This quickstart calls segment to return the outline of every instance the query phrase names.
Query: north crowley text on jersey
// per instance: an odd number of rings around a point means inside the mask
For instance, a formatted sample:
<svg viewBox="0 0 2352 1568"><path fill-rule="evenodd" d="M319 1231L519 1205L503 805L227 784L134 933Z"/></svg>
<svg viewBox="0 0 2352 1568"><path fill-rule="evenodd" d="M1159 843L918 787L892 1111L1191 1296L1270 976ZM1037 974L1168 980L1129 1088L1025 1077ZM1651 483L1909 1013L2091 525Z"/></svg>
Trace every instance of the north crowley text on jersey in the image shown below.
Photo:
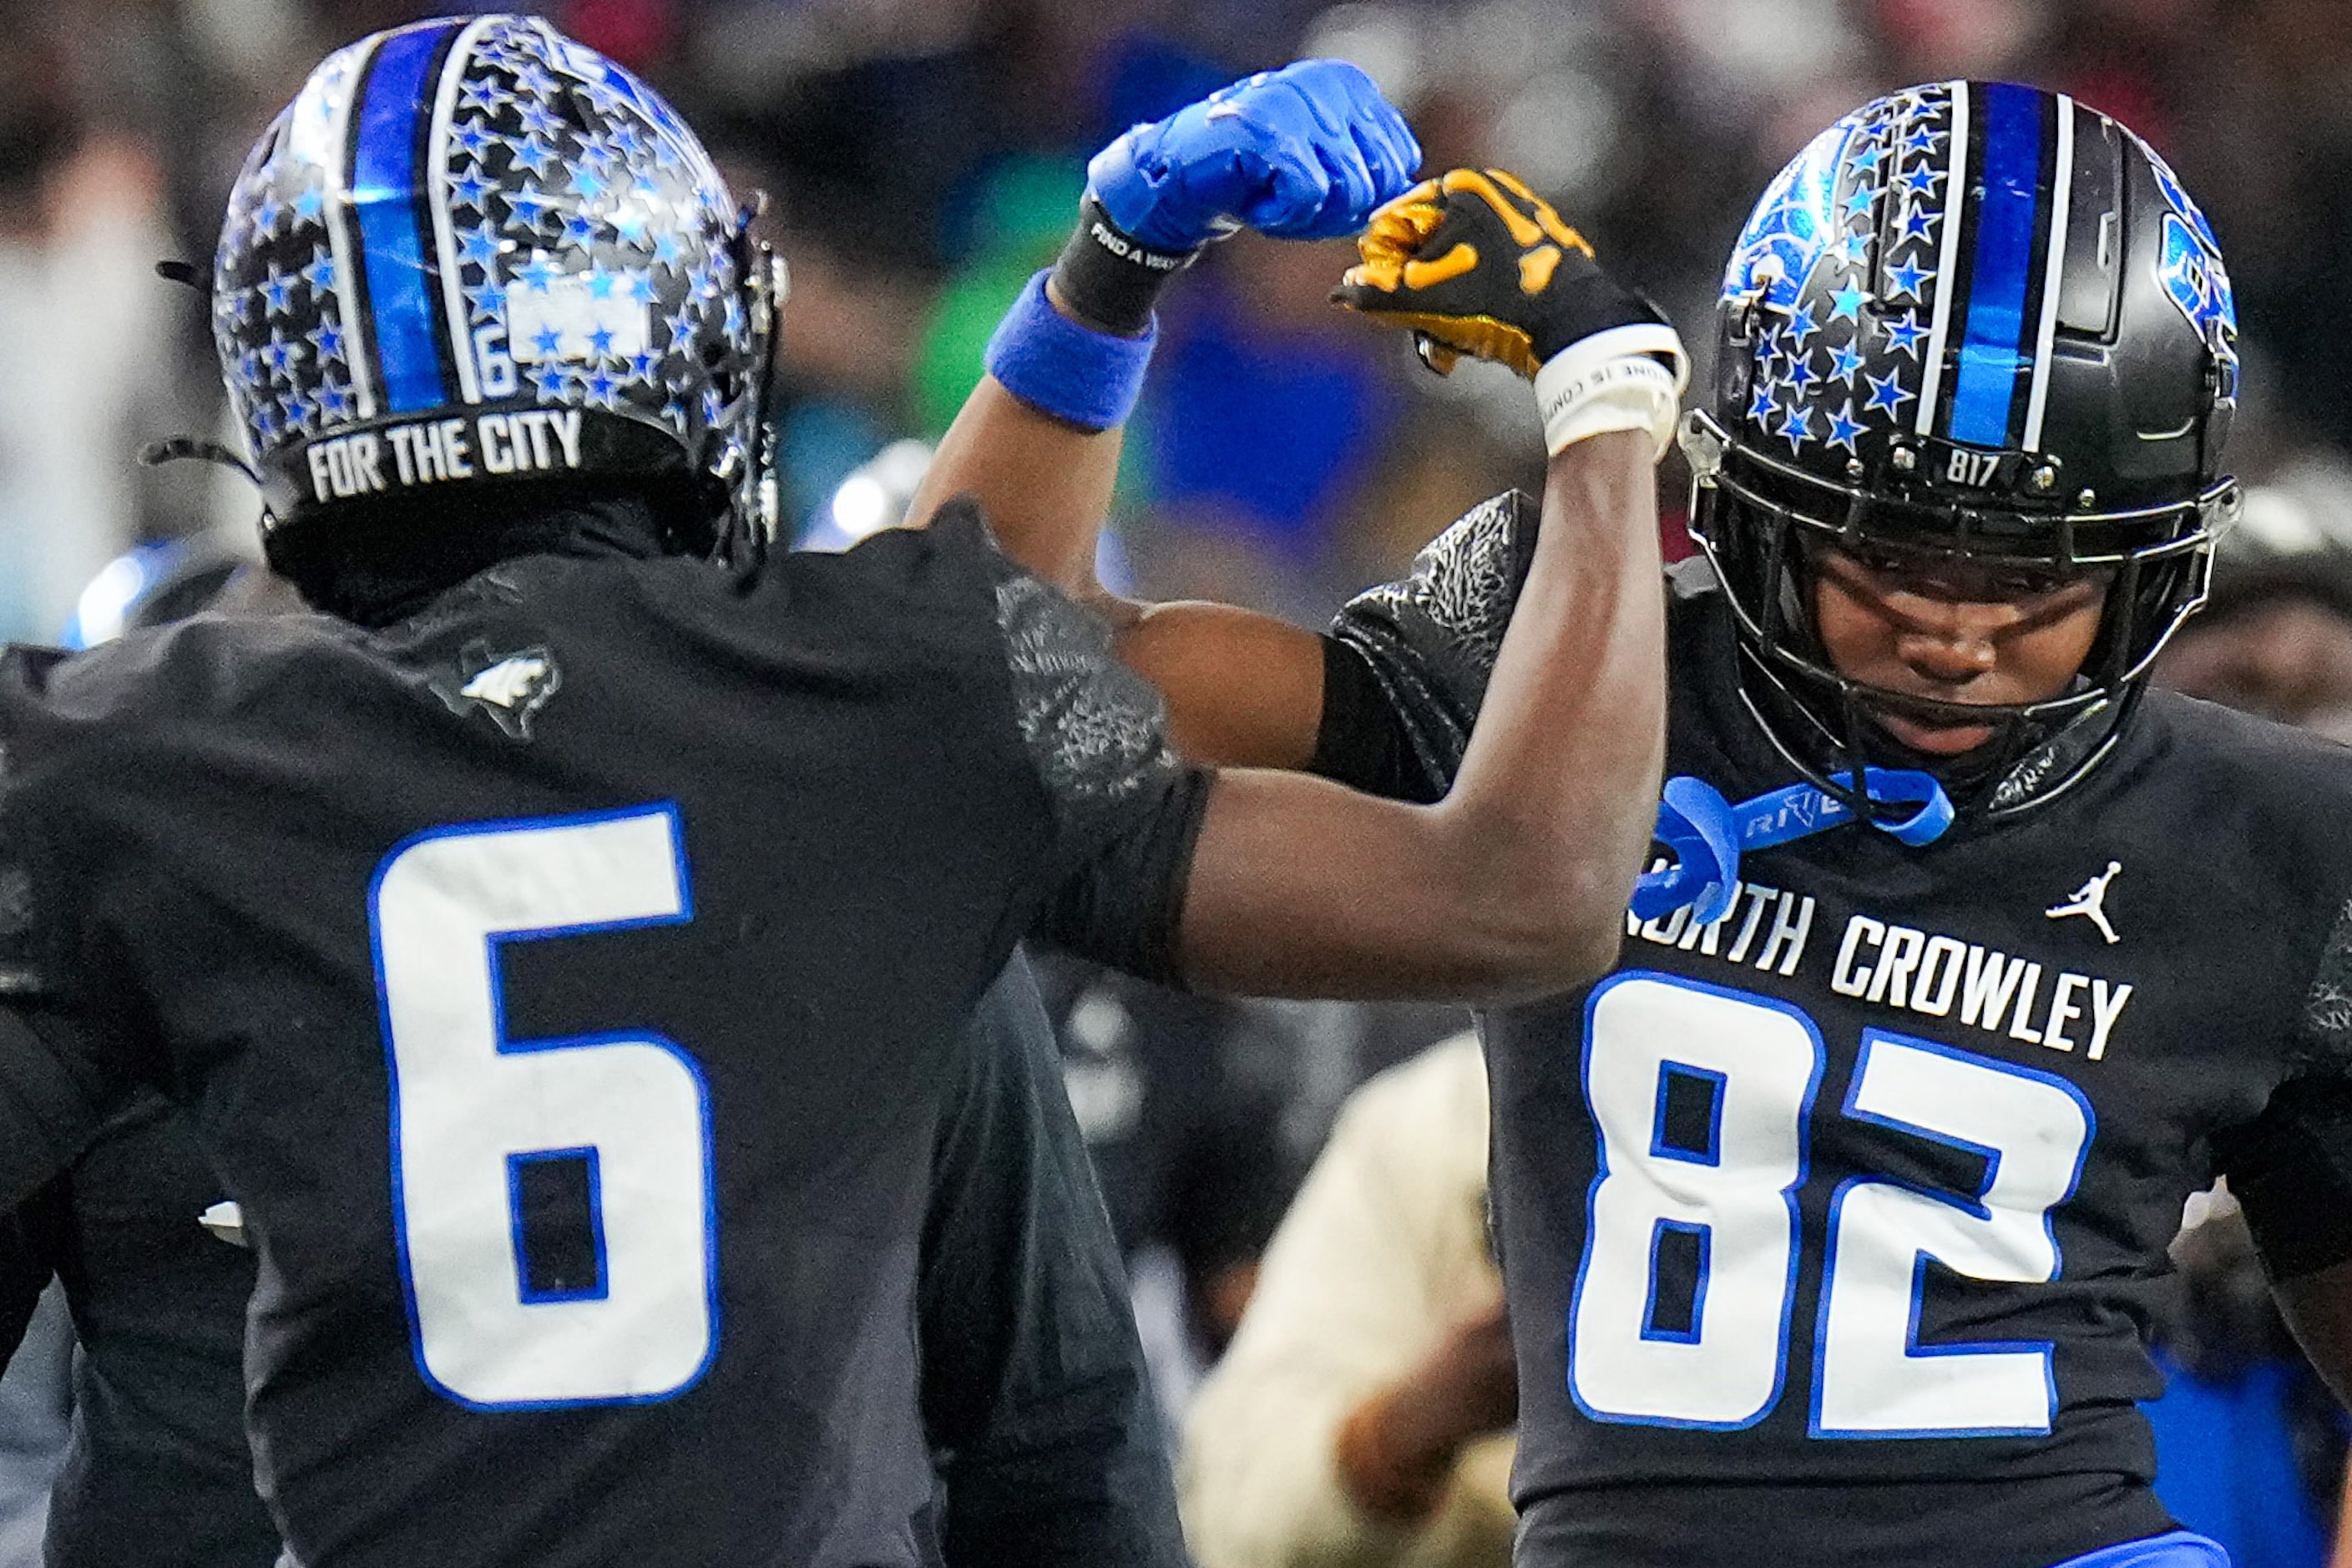
<svg viewBox="0 0 2352 1568"><path fill-rule="evenodd" d="M1855 913L1848 917L1831 966L1830 987L1843 996L1958 1023L2018 1041L2102 1060L2135 985L2064 969L1950 936ZM1806 956L1817 906L1814 897L1753 884L1740 884L1725 916L1705 925L1692 920L1688 906L1646 922L1627 916L1627 934L1654 943L1792 977Z"/></svg>

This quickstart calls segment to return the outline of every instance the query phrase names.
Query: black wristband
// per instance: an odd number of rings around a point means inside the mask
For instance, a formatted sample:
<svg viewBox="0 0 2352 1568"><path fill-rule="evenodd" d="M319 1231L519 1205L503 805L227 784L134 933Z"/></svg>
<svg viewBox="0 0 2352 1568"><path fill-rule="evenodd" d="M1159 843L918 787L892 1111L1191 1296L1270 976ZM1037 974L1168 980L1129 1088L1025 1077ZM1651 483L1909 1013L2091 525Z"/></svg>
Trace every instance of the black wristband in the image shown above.
<svg viewBox="0 0 2352 1568"><path fill-rule="evenodd" d="M1532 324L1531 347L1538 364L1544 363L1576 342L1617 326L1667 322L1664 314L1645 297L1621 285L1590 259L1578 256L1570 259L1582 262L1581 276L1563 278L1554 284L1544 317Z"/></svg>
<svg viewBox="0 0 2352 1568"><path fill-rule="evenodd" d="M1139 336L1150 325L1154 301L1168 280L1190 265L1200 251L1170 252L1152 248L1118 229L1091 194L1083 199L1079 222L1054 267L1052 282L1058 303L1083 324L1119 336Z"/></svg>

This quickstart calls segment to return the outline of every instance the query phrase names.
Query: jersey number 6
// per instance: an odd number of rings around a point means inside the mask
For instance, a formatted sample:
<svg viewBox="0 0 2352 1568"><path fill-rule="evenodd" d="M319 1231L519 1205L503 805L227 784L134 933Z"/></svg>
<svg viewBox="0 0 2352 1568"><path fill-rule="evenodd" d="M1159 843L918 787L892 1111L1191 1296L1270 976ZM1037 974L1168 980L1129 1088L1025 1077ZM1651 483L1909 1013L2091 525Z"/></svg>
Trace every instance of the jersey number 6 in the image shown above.
<svg viewBox="0 0 2352 1568"><path fill-rule="evenodd" d="M621 813L446 827L409 841L383 861L371 895L371 916L390 1077L394 1215L417 1363L429 1384L457 1403L488 1409L663 1400L692 1385L716 1346L716 1268L708 1095L697 1063L674 1043L642 1032L525 1041L506 1038L499 965L500 944L690 920L690 898L676 807L662 805ZM533 1269L525 1226L525 1191L553 1175L585 1200L583 1259L553 1281Z"/></svg>
<svg viewBox="0 0 2352 1568"><path fill-rule="evenodd" d="M1637 972L1613 977L1588 1003L1584 1089L1600 1139L1600 1165L1570 1316L1570 1390L1584 1413L1601 1421L1721 1430L1754 1426L1777 1405L1786 1381L1800 1247L1798 1193L1808 1174L1808 1129L1826 1057L1817 1026L1802 1013L1777 1000ZM1927 1258L1976 1279L2037 1283L2056 1278L2061 1264L2048 1213L2073 1194L2095 1123L2087 1101L2064 1079L1875 1028L1865 1032L1843 1113L1943 1144L1983 1162L1980 1190L1945 1194L1864 1174L1847 1178L1829 1202L1825 1270L1813 1342L1810 1430L1817 1437L1885 1438L2047 1433L2056 1406L2047 1342L1919 1345L1916 1327Z"/></svg>

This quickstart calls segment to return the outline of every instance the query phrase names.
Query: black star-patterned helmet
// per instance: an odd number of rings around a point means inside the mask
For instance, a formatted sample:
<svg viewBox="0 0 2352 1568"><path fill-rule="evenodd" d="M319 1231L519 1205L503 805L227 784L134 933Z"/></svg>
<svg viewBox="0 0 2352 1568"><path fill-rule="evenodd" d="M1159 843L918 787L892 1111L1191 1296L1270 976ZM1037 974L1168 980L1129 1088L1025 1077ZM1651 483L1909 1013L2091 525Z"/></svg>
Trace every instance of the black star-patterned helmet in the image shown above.
<svg viewBox="0 0 2352 1568"><path fill-rule="evenodd" d="M2205 595L2212 531L2235 508L2236 486L2219 469L2238 376L2234 302L2218 245L2207 222L2160 158L2129 130L2066 97L2021 86L1958 81L1913 89L1867 104L1822 133L1769 185L1741 236L1723 283L1713 409L1686 418L1683 442L1697 477L1691 526L1721 578L1741 642L1743 695L1780 752L1817 783L1867 763L1923 766L1870 718L1874 707L1939 722L1991 724L1996 738L1956 764L1936 764L1962 805L2001 816L2052 798L2107 754L2158 649ZM1965 707L1869 689L1832 668L1813 625L1808 555L1824 542L1878 559L1962 559L2021 589L2087 573L2109 578L2098 639L2070 689L2041 703Z"/></svg>
<svg viewBox="0 0 2352 1568"><path fill-rule="evenodd" d="M341 508L457 485L612 480L677 486L711 523L711 543L729 550L762 542L771 530L763 408L782 269L747 233L748 222L696 136L659 96L625 70L530 16L490 16L431 21L370 37L329 57L254 147L233 190L215 260L214 332L228 390L265 489L266 531L324 527Z"/></svg>

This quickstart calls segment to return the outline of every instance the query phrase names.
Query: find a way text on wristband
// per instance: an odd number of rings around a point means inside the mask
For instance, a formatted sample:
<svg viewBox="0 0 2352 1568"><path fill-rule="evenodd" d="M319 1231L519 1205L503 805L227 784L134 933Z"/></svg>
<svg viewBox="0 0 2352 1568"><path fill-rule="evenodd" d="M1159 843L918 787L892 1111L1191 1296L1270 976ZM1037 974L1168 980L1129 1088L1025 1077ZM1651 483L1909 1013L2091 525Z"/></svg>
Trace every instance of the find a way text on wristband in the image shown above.
<svg viewBox="0 0 2352 1568"><path fill-rule="evenodd" d="M1079 221L1055 264L1055 292L1064 306L1082 322L1118 335L1136 336L1148 330L1158 294L1175 275L1190 267L1201 249L1170 251L1150 246L1120 229L1091 193L1082 200Z"/></svg>

